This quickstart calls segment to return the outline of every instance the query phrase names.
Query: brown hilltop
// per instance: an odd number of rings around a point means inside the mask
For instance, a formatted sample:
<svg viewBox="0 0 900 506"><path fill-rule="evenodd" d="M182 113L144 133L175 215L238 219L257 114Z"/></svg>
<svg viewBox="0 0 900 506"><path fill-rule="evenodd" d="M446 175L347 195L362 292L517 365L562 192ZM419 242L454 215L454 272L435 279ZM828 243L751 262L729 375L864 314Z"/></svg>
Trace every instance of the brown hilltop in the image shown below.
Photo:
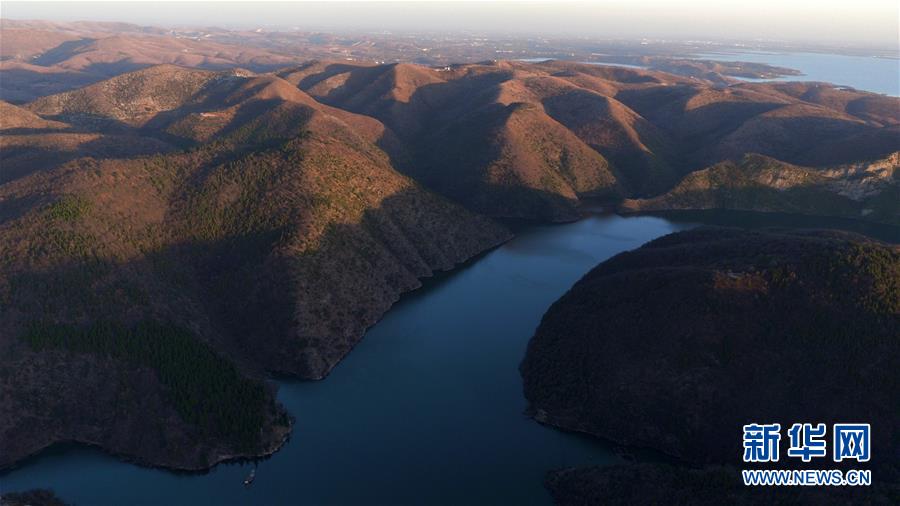
<svg viewBox="0 0 900 506"><path fill-rule="evenodd" d="M779 93L814 104L821 105L836 111L841 111L861 119L875 121L885 125L895 125L899 123L900 105L895 98L852 90L823 83L775 83L766 85L759 85L759 87L772 89Z"/></svg>
<svg viewBox="0 0 900 506"><path fill-rule="evenodd" d="M240 79L231 71L222 73L189 69L171 65L159 65L142 70L123 74L77 90L41 98L25 106L31 111L46 116L100 118L118 121L130 126L139 126L163 111L171 110L202 99L198 96L211 85L231 78Z"/></svg>
<svg viewBox="0 0 900 506"><path fill-rule="evenodd" d="M22 107L5 104L10 124L30 124L32 129L8 128L0 142L5 149L2 155L6 167L0 180L6 181L82 156L103 158L129 156L170 151L174 146L208 141L214 137L237 129L266 109L285 102L298 104L324 111L352 127L356 133L381 146L399 149L394 135L377 120L320 104L300 90L274 75L257 75L243 70L205 71L169 65L159 65L117 76L81 89L44 97ZM52 124L60 131L52 133L35 130L38 125L44 130ZM52 120L46 120L31 111L37 112Z"/></svg>
<svg viewBox="0 0 900 506"><path fill-rule="evenodd" d="M22 107L46 117L68 118L73 121L108 121L128 127L141 128L148 132L165 129L173 123L192 115L210 119L207 123L223 125L222 118L232 121L237 110L252 102L291 102L328 111L332 115L349 123L358 131L374 141L384 134L384 127L376 120L323 105L281 78L269 74L257 75L246 70L207 71L166 64L126 73L80 89L40 98Z"/></svg>
<svg viewBox="0 0 900 506"><path fill-rule="evenodd" d="M257 70L289 65L297 61L289 56L257 47L240 46L217 42L201 36L180 36L169 30L123 23L89 22L58 23L42 21L24 21L4 19L0 23L3 45L0 56L5 60L31 63L43 67L88 72L93 74L109 76L143 67L161 64L173 64L204 68L249 67Z"/></svg>
<svg viewBox="0 0 900 506"><path fill-rule="evenodd" d="M0 39L3 43L0 47L0 56L4 59L23 59L31 57L71 40L77 40L77 36L69 34L51 31L15 28L8 28L4 26L0 34Z"/></svg>
<svg viewBox="0 0 900 506"><path fill-rule="evenodd" d="M206 68L220 68L228 66L267 67L282 66L291 62L292 58L253 48L237 48L216 42L168 37L128 35L119 35L115 35L84 39L55 48L34 59L35 63L43 65L54 65L62 68L76 70L87 70L102 68L104 73L129 70L142 66L155 65L163 63Z"/></svg>
<svg viewBox="0 0 900 506"><path fill-rule="evenodd" d="M623 208L632 211L643 211L681 209L727 209L837 216L900 224L900 152L896 152L882 159L822 168L801 167L758 154L748 154L738 161L724 161L705 169L689 173L676 187L661 195L646 199L628 199L623 204Z"/></svg>
<svg viewBox="0 0 900 506"><path fill-rule="evenodd" d="M200 36L182 37L162 29L119 23L93 23L89 22L57 23L38 21L22 21L3 19L2 23L0 51L0 68L3 72L3 85L0 89L0 99L17 103L31 101L39 97L74 89L127 72L162 64L217 70L238 67L248 68L255 71L269 71L295 63L297 58L261 48L217 42Z"/></svg>
<svg viewBox="0 0 900 506"><path fill-rule="evenodd" d="M532 98L533 94L515 75L527 76L518 65L502 62L495 65L471 65L451 67L447 70L410 65L358 66L341 65L336 69L319 65L323 79L305 69L304 74L290 76L298 85L323 102L379 118L405 142L410 159L398 161L413 176L428 183L432 187L476 209L493 215L562 218L572 218L578 194L616 193L615 180L610 174L606 160L547 114Z"/></svg>
<svg viewBox="0 0 900 506"><path fill-rule="evenodd" d="M821 167L882 157L900 148L897 125L900 120L897 99L816 83L743 83L725 86L654 71L607 66L553 62L534 64L503 61L432 69L414 65L359 65L319 62L286 71L281 75L322 102L380 119L406 142L408 159L397 157L404 170L433 188L491 215L522 215L522 203L543 202L541 215L558 218L571 216L579 195L623 193L628 196L652 196L672 187L688 173L727 159L737 159L753 151L790 163ZM524 145L529 136L519 130L555 132L559 124L575 135L554 136L570 152L584 152L584 144L602 156L591 168L597 187L573 186L558 169L559 163L541 163L542 157L514 155L535 150L538 144ZM499 179L519 187L513 192L505 185L497 186L499 167L514 167L513 172ZM532 111L530 121L507 122L513 110ZM497 202L509 202L504 213ZM513 103L532 106L510 108Z"/></svg>
<svg viewBox="0 0 900 506"><path fill-rule="evenodd" d="M109 125L85 128L131 127L165 142L203 142L253 116L244 102L274 100L333 106L329 114L341 118L388 152L395 166L426 185L476 210L495 216L570 219L576 216L580 198L598 196L612 202L621 196L649 198L669 190L690 173L726 160L738 160L748 153L758 153L789 164L818 167L878 159L900 148L900 120L895 99L817 83L745 83L723 86L655 71L561 62L534 64L505 61L432 68L409 64L364 65L341 62L315 61L270 74L229 71L196 71L176 66L159 66L124 74L82 89L39 99L25 107L45 116L78 123L108 121Z"/></svg>
<svg viewBox="0 0 900 506"><path fill-rule="evenodd" d="M633 193L642 194L654 193L670 185L675 179L673 169L664 155L673 153L671 142L657 127L617 100L592 91L573 87L557 94L547 95L542 102L549 115L570 129L584 142L597 151L604 154L616 167L622 184Z"/></svg>
<svg viewBox="0 0 900 506"><path fill-rule="evenodd" d="M454 265L505 240L509 233L499 226L425 190L392 168L389 158L376 145L388 132L377 120L322 105L277 76L232 76L166 66L123 75L72 94L39 100L37 110L123 121L123 135L170 137L186 142L189 149L139 157L71 158L0 185L0 251L1 349L0 368L32 371L28 374L4 375L4 391L17 392L0 410L0 452L5 466L58 440L88 441L144 462L183 468L203 468L229 456L265 453L278 446L284 433L277 411L261 413L263 438L242 451L231 440L203 433L173 410L162 386L118 359L96 361L61 351L31 350L19 338L35 318L78 326L111 320L127 327L143 321L172 322L238 365L245 378L258 378L263 369L309 378L323 378L403 292L419 287L421 278ZM98 390L97 402L109 401L119 383L130 385L143 401L129 397L115 401L131 414L121 422L132 433L149 430L167 445L148 445L105 429L98 405L72 402L86 391ZM180 92L131 110L130 97L147 97L174 85ZM210 128L188 122L188 117L214 120L226 110L232 114ZM147 410L165 414L163 427L145 427ZM88 373L78 377L65 374L67 361ZM102 90L116 90L121 100L102 98ZM40 416L48 410L65 414L49 420ZM84 124L77 135L101 135L84 131L96 124ZM51 389L48 382L68 384L67 389ZM103 376L110 388L98 388L97 378ZM46 366L59 373L39 375Z"/></svg>
<svg viewBox="0 0 900 506"><path fill-rule="evenodd" d="M0 374L6 391L18 394L0 405L0 432L16 436L0 440L5 465L58 440L88 441L147 462L200 469L229 456L266 453L279 445L285 426L269 392L260 395L270 408L252 419L265 436L249 449L200 429L176 410L151 372L114 357L101 361L63 349L30 349L20 335L38 317L80 328L108 320L126 327L148 322L171 322L238 369L236 383L250 385L268 369L307 378L323 378L403 292L419 287L420 279L506 240L509 232L482 215L558 220L575 218L582 198L635 205L736 207L738 203L769 202L804 212L848 215L881 220L896 210L897 118L897 100L820 84L714 84L659 72L556 62L537 64L504 61L442 67L314 62L270 74L239 70L200 70L167 64L138 69L20 106L0 104L6 112L0 139L0 303L0 368L28 374ZM127 433L149 430L171 446L146 445L104 430L102 403L114 400L127 411ZM146 427L146 412L167 413L164 427ZM101 388L95 407L72 400ZM134 386L138 396L117 397L119 383ZM39 416L55 410L66 414L69 424ZM73 378L66 363L90 373ZM118 381L101 382L105 370Z"/></svg>
<svg viewBox="0 0 900 506"><path fill-rule="evenodd" d="M395 197L420 201L417 216L426 216L429 208L444 211L455 207L436 197L428 196L411 181L393 171L388 158L374 145L390 133L376 120L320 104L295 87L275 76L238 76L166 66L160 66L123 75L76 92L45 98L32 105L36 110L118 119L137 124L150 139L157 128L164 128L167 134L181 133L195 144L192 151L155 159L118 160L77 160L49 171L21 178L3 188L10 197L34 193L33 188L48 185L73 188L54 188L54 194L81 193L106 195L108 191L100 189L104 183L78 168L86 165L126 171L151 163L181 166L177 174L159 174L161 188L166 186L166 179L176 177L181 184L211 184L215 170L224 170L237 161L253 159L253 163L281 167L285 171L299 171L276 188L280 209L271 209L267 219L284 219L303 230L296 238L315 243L309 234L325 234L332 219L351 225L362 219L366 209L377 209ZM152 97L169 86L176 86L180 93L165 101L151 102L151 112L140 107L137 116L122 107L137 95ZM189 224L195 219L189 209L181 206L186 195L165 193L157 205L143 204L140 208L169 207L175 218L182 211ZM198 134L202 129L186 120L196 117L210 119L217 127L214 143L205 144ZM268 152L284 142L303 154L296 167ZM436 264L431 268L444 268L453 255L435 254L422 265ZM234 174L238 181L230 183L222 202L227 205L233 197L234 186L246 175ZM101 96L110 89L120 90L122 100L100 100ZM126 186L113 192L124 201L133 189ZM190 236L199 232L189 226L180 232ZM184 172L203 175L195 182ZM486 221L472 217L473 221L491 229ZM101 206L122 207L113 200ZM94 181L86 188L78 189L84 181ZM177 219L168 225L185 225ZM399 207L397 211L403 216L407 212ZM317 213L309 214L311 204ZM262 194L248 197L263 199ZM448 234L454 228L447 223Z"/></svg>
<svg viewBox="0 0 900 506"><path fill-rule="evenodd" d="M145 136L85 131L80 131L68 123L45 119L27 109L0 101L0 162L2 166L0 173L0 184L22 177L30 173L50 169L72 159L87 156L100 158L111 157L126 157L166 152L174 148L163 140Z"/></svg>
<svg viewBox="0 0 900 506"><path fill-rule="evenodd" d="M66 124L58 121L45 120L36 114L28 110L0 100L0 131L15 130L34 130L63 129L69 127Z"/></svg>
<svg viewBox="0 0 900 506"><path fill-rule="evenodd" d="M897 150L900 133L898 100L821 83L739 83L721 76L726 67L754 73L758 66L731 62L671 61L668 68L690 76L640 69L550 61L537 64L497 61L434 68L406 63L376 65L339 61L315 61L279 70L276 74L320 102L378 119L391 131L380 143L398 167L442 193L490 214L565 219L574 218L579 197L600 195L650 198L671 188L688 173L753 151L789 163L815 167L877 159ZM85 82L160 63L209 69L244 67L258 72L293 63L290 57L265 48L279 47L278 37L213 29L178 32L122 24L21 22L4 21L3 28L13 42L12 58L3 62L6 92L17 99L82 86ZM564 169L565 161L555 155L519 156L542 147L518 145L531 137L514 129L525 128L555 132L559 124L575 135L551 135L567 147L556 152L584 153L584 144L602 157L589 168ZM154 128L164 125L163 119L181 123L173 128L191 140L209 139L230 117L226 107L215 108L214 101L198 109L207 114L201 118L155 118ZM515 102L536 107L528 120L505 123ZM118 105L134 127L142 103ZM442 130L466 134L465 141L435 134ZM37 33L32 49L17 30ZM539 202L540 211L523 213L525 202ZM465 146L465 155L448 154L449 145ZM565 171L592 172L575 182ZM474 119L489 126L478 126L479 136L469 135ZM468 165L460 168L451 160L462 157ZM248 41L247 47L218 41ZM144 116L156 116L156 108L151 105ZM586 187L583 181L595 181L598 186Z"/></svg>
<svg viewBox="0 0 900 506"><path fill-rule="evenodd" d="M36 98L81 87L101 80L103 76L96 76L91 74L52 67L46 67L13 60L2 60L0 64L0 71L3 77L0 89L0 99L19 104L32 100Z"/></svg>

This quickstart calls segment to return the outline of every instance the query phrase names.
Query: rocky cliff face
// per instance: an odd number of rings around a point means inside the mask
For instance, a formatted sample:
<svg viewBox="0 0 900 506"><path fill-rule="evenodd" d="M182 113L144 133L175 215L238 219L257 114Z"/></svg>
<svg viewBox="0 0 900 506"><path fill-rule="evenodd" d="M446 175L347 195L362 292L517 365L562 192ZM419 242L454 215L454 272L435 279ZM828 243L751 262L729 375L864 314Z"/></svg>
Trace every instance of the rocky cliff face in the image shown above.
<svg viewBox="0 0 900 506"><path fill-rule="evenodd" d="M673 189L659 196L646 199L627 199L621 205L627 211L706 209L726 209L838 216L894 224L900 223L900 153L894 153L882 159L818 169L793 165L760 155L747 155L738 162L727 161L703 170L690 173Z"/></svg>

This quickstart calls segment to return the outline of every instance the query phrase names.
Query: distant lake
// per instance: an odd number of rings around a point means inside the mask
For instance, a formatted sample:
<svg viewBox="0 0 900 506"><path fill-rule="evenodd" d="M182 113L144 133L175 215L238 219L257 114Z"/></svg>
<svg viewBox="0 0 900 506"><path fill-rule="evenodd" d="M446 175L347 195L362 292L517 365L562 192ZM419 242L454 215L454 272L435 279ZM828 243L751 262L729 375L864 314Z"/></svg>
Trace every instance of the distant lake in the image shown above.
<svg viewBox="0 0 900 506"><path fill-rule="evenodd" d="M568 466L617 463L611 444L542 426L522 414L526 406L518 366L545 310L595 264L665 234L707 223L753 227L761 226L847 228L892 241L900 241L897 228L850 221L786 215L713 211L634 216L595 214L574 223L554 225L517 225L517 238L451 272L429 279L423 288L405 295L368 333L356 349L322 382L280 381L279 399L298 420L291 441L271 458L259 463L255 483L248 489L241 484L252 464L220 465L207 474L178 474L126 464L97 450L67 445L47 451L0 477L0 492L50 487L66 502L80 505L125 504L258 504L549 504L552 500L541 483L547 470Z"/></svg>
<svg viewBox="0 0 900 506"><path fill-rule="evenodd" d="M721 61L742 61L790 68L798 70L804 74L800 76L787 76L773 80L782 81L818 81L853 87L857 89L894 96L900 96L900 59L894 58L855 56L821 53L800 52L788 53L772 52L736 51L734 52L717 52L696 54L694 58Z"/></svg>
<svg viewBox="0 0 900 506"><path fill-rule="evenodd" d="M860 90L900 97L900 58L852 56L834 54L801 52L790 53L743 51L725 52L695 53L691 58L704 60L723 61L740 61L766 64L798 70L804 75L787 76L771 79L736 78L750 82L777 81L817 81L852 87ZM628 68L647 69L647 66L605 62L581 62L595 65L614 66ZM519 61L538 63L551 60L547 58L526 58Z"/></svg>
<svg viewBox="0 0 900 506"><path fill-rule="evenodd" d="M607 66L628 68L637 69L647 69L647 65L635 65L631 64L607 62L580 61L576 63L579 63L591 65ZM516 60L529 63L541 63L555 60L552 58L524 58ZM557 60L560 61L568 61L566 60Z"/></svg>

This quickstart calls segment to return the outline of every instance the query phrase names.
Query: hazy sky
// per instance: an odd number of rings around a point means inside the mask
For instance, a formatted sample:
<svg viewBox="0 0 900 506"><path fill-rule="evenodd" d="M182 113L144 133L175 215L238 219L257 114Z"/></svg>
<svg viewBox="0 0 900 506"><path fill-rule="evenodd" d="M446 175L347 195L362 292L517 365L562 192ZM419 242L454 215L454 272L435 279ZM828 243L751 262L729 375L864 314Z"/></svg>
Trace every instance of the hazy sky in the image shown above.
<svg viewBox="0 0 900 506"><path fill-rule="evenodd" d="M515 33L623 38L767 39L874 45L896 49L899 43L900 0L619 0L518 2L514 1L474 2L419 1L415 2L43 2L28 3L3 0L0 16L21 19L82 20L110 20L166 26L176 25L259 26L305 29L419 31L475 31L489 33Z"/></svg>

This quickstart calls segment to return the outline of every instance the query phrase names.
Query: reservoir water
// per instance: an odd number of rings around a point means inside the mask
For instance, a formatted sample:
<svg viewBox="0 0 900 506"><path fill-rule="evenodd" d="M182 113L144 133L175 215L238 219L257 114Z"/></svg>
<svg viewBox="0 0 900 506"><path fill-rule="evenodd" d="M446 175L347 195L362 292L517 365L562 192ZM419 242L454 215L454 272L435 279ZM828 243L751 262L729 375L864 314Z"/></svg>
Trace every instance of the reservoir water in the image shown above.
<svg viewBox="0 0 900 506"><path fill-rule="evenodd" d="M861 90L896 96L900 96L900 58L844 55L823 53L801 52L786 53L774 52L737 51L731 52L703 53L694 56L699 59L723 61L740 61L766 64L799 70L804 75L779 77L776 81L812 81L827 82L851 87Z"/></svg>
<svg viewBox="0 0 900 506"><path fill-rule="evenodd" d="M293 437L281 451L259 464L252 488L241 485L253 464L222 464L206 474L178 474L124 463L97 450L72 445L55 447L0 476L0 492L51 487L63 500L78 505L127 504L404 504L549 504L551 499L541 483L547 470L568 466L611 463L619 460L610 444L544 427L523 415L526 406L518 368L527 344L546 309L596 263L659 236L704 222L746 226L829 227L850 228L890 241L900 241L897 228L796 216L714 212L645 216L593 215L571 224L519 227L517 238L453 271L428 280L423 288L403 297L324 382L281 381L279 399L297 419Z"/></svg>
<svg viewBox="0 0 900 506"><path fill-rule="evenodd" d="M775 81L807 81L826 82L855 88L860 90L900 97L900 57L883 57L803 52L722 51L696 54L689 56L695 59L732 62L737 61L766 64L798 70L802 75L793 75L770 79L737 78L744 81L754 82ZM595 65L616 66L627 68L646 69L648 66L603 62L582 62ZM518 60L533 63L547 61L547 58L527 58Z"/></svg>

